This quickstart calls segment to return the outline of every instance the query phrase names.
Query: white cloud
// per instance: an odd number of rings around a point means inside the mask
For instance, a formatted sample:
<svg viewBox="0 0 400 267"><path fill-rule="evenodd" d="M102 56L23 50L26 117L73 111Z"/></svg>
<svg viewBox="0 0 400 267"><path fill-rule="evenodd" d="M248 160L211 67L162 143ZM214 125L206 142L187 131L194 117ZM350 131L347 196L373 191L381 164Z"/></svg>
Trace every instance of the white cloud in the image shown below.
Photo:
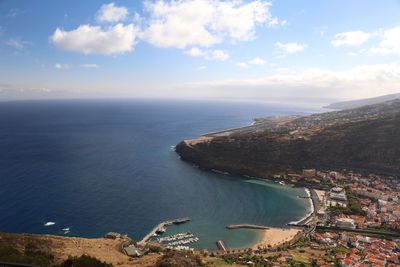
<svg viewBox="0 0 400 267"><path fill-rule="evenodd" d="M267 62L266 61L258 57L257 57L255 58L254 58L248 62L249 64L254 65L263 65Z"/></svg>
<svg viewBox="0 0 400 267"><path fill-rule="evenodd" d="M15 8L10 10L9 9L9 13L8 11L7 17L14 18L26 12L23 11Z"/></svg>
<svg viewBox="0 0 400 267"><path fill-rule="evenodd" d="M79 66L82 68L99 68L99 65L95 64L83 64Z"/></svg>
<svg viewBox="0 0 400 267"><path fill-rule="evenodd" d="M185 54L189 56L196 57L204 57L208 54L206 52L196 47L194 47L189 50L185 51Z"/></svg>
<svg viewBox="0 0 400 267"><path fill-rule="evenodd" d="M304 49L308 47L308 45L295 42L291 42L287 43L276 42L275 45L279 50L285 54L292 54L304 51Z"/></svg>
<svg viewBox="0 0 400 267"><path fill-rule="evenodd" d="M203 65L201 66L199 66L198 69L200 71L206 70L207 68L207 66Z"/></svg>
<svg viewBox="0 0 400 267"><path fill-rule="evenodd" d="M116 22L125 20L128 15L128 10L126 7L120 6L122 7L115 6L115 3L103 4L97 14L97 20L100 22Z"/></svg>
<svg viewBox="0 0 400 267"><path fill-rule="evenodd" d="M240 62L236 63L236 66L239 67L243 68L247 68L251 65L263 65L267 62L266 61L258 57L254 58L246 62Z"/></svg>
<svg viewBox="0 0 400 267"><path fill-rule="evenodd" d="M248 2L230 0L226 1L202 0L181 0L168 2L163 0L159 0L155 2L145 1L145 8L149 12L150 16L148 28L144 32L144 38L153 45L160 47L168 47L185 48L188 46L194 46L209 47L213 45L221 43L226 39L234 41L247 41L255 38L255 27L258 25L267 25L273 21L276 24L277 19L272 16L269 10L270 2L260 0L256 0Z"/></svg>
<svg viewBox="0 0 400 267"><path fill-rule="evenodd" d="M378 43L369 48L365 48L357 52L364 54L369 54L388 55L392 54L396 55L400 55L400 25L392 28L386 29L382 29L377 31L371 32L357 31L345 32L336 34L331 42L333 46L359 46L363 44L372 38L378 39ZM356 55L352 52L347 55Z"/></svg>
<svg viewBox="0 0 400 267"><path fill-rule="evenodd" d="M215 60L225 61L225 60L229 59L230 56L229 55L226 51L220 50L214 50L208 55L208 59Z"/></svg>
<svg viewBox="0 0 400 267"><path fill-rule="evenodd" d="M336 34L335 34L333 39L331 42L332 45L336 47L343 46L359 46L363 44L371 38L372 34L370 33L365 32L361 31L353 31L349 32L344 32Z"/></svg>
<svg viewBox="0 0 400 267"><path fill-rule="evenodd" d="M57 28L49 40L58 48L64 50L78 52L85 54L103 54L107 55L124 53L132 51L139 31L137 27L132 24L124 25L120 23L116 25L105 29L99 26L82 25L71 31L64 31L63 29Z"/></svg>
<svg viewBox="0 0 400 267"><path fill-rule="evenodd" d="M240 62L236 63L236 66L242 68L248 68L249 67L247 63L245 62Z"/></svg>
<svg viewBox="0 0 400 267"><path fill-rule="evenodd" d="M65 64L57 63L54 65L54 69L55 68L59 70L66 69L70 69L72 66L68 64Z"/></svg>
<svg viewBox="0 0 400 267"><path fill-rule="evenodd" d="M284 27L284 28L288 26L289 24L287 20L280 20L276 17L272 17L274 18L270 18L272 19L267 23L268 27L275 27L280 26Z"/></svg>
<svg viewBox="0 0 400 267"><path fill-rule="evenodd" d="M30 44L30 42L24 41L18 38L10 38L4 42L6 45L11 46L19 50L21 50L25 48L26 46Z"/></svg>
<svg viewBox="0 0 400 267"><path fill-rule="evenodd" d="M384 30L379 34L378 34L381 39L381 40L378 45L378 46L372 48L371 51L373 54L387 55L391 54L400 55L400 26L396 26L398 27L391 28L386 30Z"/></svg>
<svg viewBox="0 0 400 267"><path fill-rule="evenodd" d="M194 57L202 57L208 60L215 60L224 61L228 59L230 57L228 52L221 50L203 50L199 48L195 47L192 48L184 52L186 55Z"/></svg>

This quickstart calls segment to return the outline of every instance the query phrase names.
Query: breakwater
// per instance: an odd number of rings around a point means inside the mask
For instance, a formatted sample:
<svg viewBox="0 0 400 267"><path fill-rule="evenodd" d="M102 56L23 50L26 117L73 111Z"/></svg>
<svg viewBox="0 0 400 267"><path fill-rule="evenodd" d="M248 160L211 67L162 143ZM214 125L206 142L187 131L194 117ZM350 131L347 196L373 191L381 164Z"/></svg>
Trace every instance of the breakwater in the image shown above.
<svg viewBox="0 0 400 267"><path fill-rule="evenodd" d="M228 229L238 229L242 228L249 229L254 229L265 230L269 229L269 227L260 225L250 224L232 224L225 227Z"/></svg>

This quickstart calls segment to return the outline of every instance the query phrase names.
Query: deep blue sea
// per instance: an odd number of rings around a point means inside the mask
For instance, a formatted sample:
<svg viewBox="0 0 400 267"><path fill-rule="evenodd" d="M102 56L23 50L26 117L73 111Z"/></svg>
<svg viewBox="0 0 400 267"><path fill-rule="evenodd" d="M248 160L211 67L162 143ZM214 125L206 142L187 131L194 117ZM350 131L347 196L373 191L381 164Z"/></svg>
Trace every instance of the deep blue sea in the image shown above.
<svg viewBox="0 0 400 267"><path fill-rule="evenodd" d="M99 237L110 231L125 233L136 239L140 239L161 221L189 216L194 220L178 227L169 228L168 233L190 230L201 239L195 246L201 248L215 248L215 241L222 238L229 247L241 247L256 241L259 236L255 230L226 230L225 225L235 223L253 223L279 227L303 217L309 209L309 202L297 196L305 194L304 190L281 186L271 182L254 181L242 178L203 171L181 161L171 147L183 139L193 138L207 132L250 124L255 117L271 115L300 114L303 110L258 103L144 100L54 100L47 101L0 102L0 231L59 234L63 234L61 228L70 228L69 236ZM43 226L47 222L56 222L51 226Z"/></svg>

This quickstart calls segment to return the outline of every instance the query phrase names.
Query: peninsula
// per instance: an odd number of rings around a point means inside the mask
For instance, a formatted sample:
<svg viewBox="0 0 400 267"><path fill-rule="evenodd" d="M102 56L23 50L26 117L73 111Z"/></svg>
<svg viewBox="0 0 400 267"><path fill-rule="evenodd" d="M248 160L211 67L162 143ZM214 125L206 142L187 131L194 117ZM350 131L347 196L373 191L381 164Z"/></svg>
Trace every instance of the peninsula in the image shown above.
<svg viewBox="0 0 400 267"><path fill-rule="evenodd" d="M262 178L267 178L273 175L291 172L299 172L304 169L312 168L321 169L343 169L366 170L381 173L400 173L400 141L398 137L400 133L400 99L382 103L344 110L304 116L272 117L256 119L254 124L250 126L207 134L195 139L182 141L176 147L176 151L183 160L208 170L216 170L233 174L254 176Z"/></svg>

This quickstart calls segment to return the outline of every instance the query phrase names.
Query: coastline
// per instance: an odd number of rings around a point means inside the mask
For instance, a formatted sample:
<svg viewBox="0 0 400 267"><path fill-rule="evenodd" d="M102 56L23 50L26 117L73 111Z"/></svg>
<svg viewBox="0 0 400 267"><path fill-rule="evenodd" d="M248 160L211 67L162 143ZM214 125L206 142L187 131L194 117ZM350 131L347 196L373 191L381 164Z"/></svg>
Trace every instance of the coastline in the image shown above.
<svg viewBox="0 0 400 267"><path fill-rule="evenodd" d="M315 204L312 197L311 192L309 188L305 188L305 191L308 197L310 207L310 211L302 218L296 221L289 222L288 225L298 225L304 223L314 214L316 209Z"/></svg>
<svg viewBox="0 0 400 267"><path fill-rule="evenodd" d="M286 228L282 228L270 227L269 229L263 230L259 230L260 233L259 240L255 243L250 246L249 247L253 249L266 249L275 247L283 244L292 240L302 231L301 229L293 228L294 227Z"/></svg>
<svg viewBox="0 0 400 267"><path fill-rule="evenodd" d="M307 188L304 188L308 198L310 211L307 212L303 217L296 221L288 222L289 227L276 227L262 226L268 229L261 229L261 226L258 230L256 227L250 227L257 232L258 236L258 240L243 247L243 248L260 249L264 249L273 248L283 244L291 241L301 234L302 229L298 227L295 227L296 225L301 226L312 218L317 208L313 200L312 195L311 189ZM273 182L273 179L265 179L256 177L252 177L245 175L246 178L263 181L269 181ZM226 175L226 173L222 173Z"/></svg>
<svg viewBox="0 0 400 267"><path fill-rule="evenodd" d="M248 247L255 249L264 249L273 248L288 242L290 242L299 235L303 231L299 228L291 227L284 228L272 227L268 227L268 229L259 230L259 240L255 243ZM311 194L312 194L309 188L305 188L306 193L309 198L310 210L305 216L298 220L288 223L288 225L298 225L311 219L313 214L315 213L316 208Z"/></svg>
<svg viewBox="0 0 400 267"><path fill-rule="evenodd" d="M295 221L291 221L286 225L297 225L302 223L300 222L305 222L309 220L314 213L315 215L316 210L318 209L318 205L314 201L311 190L315 191L315 195L319 198L319 197L316 191L312 188L303 187L307 195L309 202L310 211L306 213L303 217ZM271 178L271 179L256 177L247 175L243 175L241 176L252 180L264 181L274 182L282 180L280 179L275 179ZM230 175L232 174L225 172L220 171L216 172L218 173L226 175Z"/></svg>

